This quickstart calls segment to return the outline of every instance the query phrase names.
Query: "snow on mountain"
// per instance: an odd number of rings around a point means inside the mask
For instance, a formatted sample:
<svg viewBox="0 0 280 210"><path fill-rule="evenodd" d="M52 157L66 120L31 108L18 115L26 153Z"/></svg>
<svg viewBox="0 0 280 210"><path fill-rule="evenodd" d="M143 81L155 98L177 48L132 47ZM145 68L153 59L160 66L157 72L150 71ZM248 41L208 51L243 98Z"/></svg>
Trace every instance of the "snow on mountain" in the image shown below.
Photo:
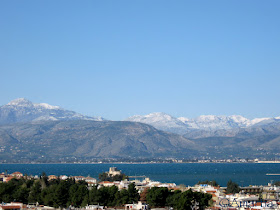
<svg viewBox="0 0 280 210"><path fill-rule="evenodd" d="M33 106L32 102L31 102L28 100L24 98L20 98L13 100L6 105L3 106Z"/></svg>
<svg viewBox="0 0 280 210"><path fill-rule="evenodd" d="M138 115L133 116L126 119L124 120L126 121L130 121L139 122L151 125L158 129L162 130L179 134L185 134L188 129L186 125L180 120L167 114L159 112L155 112L157 113L152 113L144 116Z"/></svg>
<svg viewBox="0 0 280 210"><path fill-rule="evenodd" d="M53 106L46 103L41 103L37 104L33 104L34 106L38 108L49 109L60 109L60 107L58 106Z"/></svg>
<svg viewBox="0 0 280 210"><path fill-rule="evenodd" d="M53 106L46 103L34 103L24 98L20 98L13 100L7 104L0 107L0 124L6 124L20 122L40 121L53 120L93 120L100 121L104 119L98 118L85 116L75 112L63 109L58 106Z"/></svg>
<svg viewBox="0 0 280 210"><path fill-rule="evenodd" d="M273 122L278 119L274 118L258 118L251 120L239 115L224 116L208 115L202 115L194 119L182 117L176 118L164 113L152 113L147 115L143 116L138 115L130 117L125 121L131 121L140 122L144 123L149 124L159 129L179 134L183 134L195 130L204 130L209 131L222 130L226 130L238 128L244 128L263 123Z"/></svg>
<svg viewBox="0 0 280 210"><path fill-rule="evenodd" d="M251 125L257 124L263 121L269 120L272 118L256 118L252 120L251 121ZM277 118L277 117L276 116L276 118Z"/></svg>
<svg viewBox="0 0 280 210"><path fill-rule="evenodd" d="M191 119L184 117L178 117L180 118L176 118L179 120L186 124L186 123L190 121Z"/></svg>
<svg viewBox="0 0 280 210"><path fill-rule="evenodd" d="M275 117L271 118L257 118L252 120L252 126L256 127L257 126L261 126L270 124L275 123L276 123L280 122L280 117Z"/></svg>
<svg viewBox="0 0 280 210"><path fill-rule="evenodd" d="M250 124L250 120L241 116L236 115L228 116L223 116L207 115L203 115L196 118L186 121L185 124L189 127L195 129L212 130L225 129L229 129L241 127L246 127Z"/></svg>

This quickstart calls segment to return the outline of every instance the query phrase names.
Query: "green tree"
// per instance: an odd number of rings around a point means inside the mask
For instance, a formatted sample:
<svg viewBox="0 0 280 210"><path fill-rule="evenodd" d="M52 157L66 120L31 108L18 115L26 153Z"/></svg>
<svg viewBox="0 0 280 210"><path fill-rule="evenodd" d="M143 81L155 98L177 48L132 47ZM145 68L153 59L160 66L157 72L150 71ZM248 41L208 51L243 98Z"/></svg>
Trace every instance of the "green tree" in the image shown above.
<svg viewBox="0 0 280 210"><path fill-rule="evenodd" d="M182 193L181 194L181 195L178 200L175 204L175 206L174 204L175 209L180 210L190 210L192 205L196 201L193 201L193 193L191 189L186 191Z"/></svg>
<svg viewBox="0 0 280 210"><path fill-rule="evenodd" d="M27 203L28 201L28 196L30 191L25 184L23 185L19 187L18 187L13 196L14 197L14 201L15 200L18 202Z"/></svg>
<svg viewBox="0 0 280 210"><path fill-rule="evenodd" d="M102 188L98 189L98 192L96 198L98 203L104 206L107 206L108 204L109 193L108 191L109 187L100 187Z"/></svg>
<svg viewBox="0 0 280 210"><path fill-rule="evenodd" d="M115 199L116 194L118 191L118 187L114 186L110 186L112 187L109 187L108 192L108 201L107 205L110 206L114 206L118 203L117 202Z"/></svg>
<svg viewBox="0 0 280 210"><path fill-rule="evenodd" d="M43 201L43 204L48 206L52 206L52 208L55 204L55 193L57 186L58 185L52 185L42 190L41 197Z"/></svg>
<svg viewBox="0 0 280 210"><path fill-rule="evenodd" d="M154 207L164 207L166 204L166 200L168 196L168 189L165 187L152 187L148 192L147 197L146 195L147 203Z"/></svg>
<svg viewBox="0 0 280 210"><path fill-rule="evenodd" d="M41 197L41 184L39 180L37 180L37 182L36 180L30 190L30 192L28 198L28 202L31 203L36 203L36 202L40 203L42 202Z"/></svg>
<svg viewBox="0 0 280 210"><path fill-rule="evenodd" d="M123 173L118 175L113 176L109 176L107 173L103 172L104 173L100 173L99 176L99 180L102 181L112 181L110 182L116 181L120 181L125 179L129 179L127 178L129 177L124 174Z"/></svg>
<svg viewBox="0 0 280 210"><path fill-rule="evenodd" d="M70 203L72 205L76 207L80 207L86 196L88 197L88 190L86 186L84 185L74 184L73 186L72 184L69 190L69 199L68 204Z"/></svg>
<svg viewBox="0 0 280 210"><path fill-rule="evenodd" d="M180 210L190 210L195 206L199 208L200 209L204 209L208 204L212 197L210 194L203 193L199 192L192 192L192 190L190 189L182 193L178 200L178 202L175 202L175 206L174 204L175 209Z"/></svg>
<svg viewBox="0 0 280 210"><path fill-rule="evenodd" d="M233 180L229 180L227 184L227 191L226 189L227 193L231 193L236 194L234 193L239 193L240 189L238 184L234 182L231 181Z"/></svg>
<svg viewBox="0 0 280 210"><path fill-rule="evenodd" d="M22 183L22 182L18 181L20 180L15 179L11 179L8 183L0 183L0 197L1 201L6 202L10 202L14 200L14 194L16 191L16 189L18 189Z"/></svg>
<svg viewBox="0 0 280 210"><path fill-rule="evenodd" d="M60 182L57 186L55 190L54 197L54 207L59 208L57 207L63 208L61 207L66 207L67 202L68 204L69 192L68 194L69 190L69 187L66 181L60 181Z"/></svg>
<svg viewBox="0 0 280 210"><path fill-rule="evenodd" d="M98 198L99 194L97 188L97 186L96 186L92 187L92 188L89 192L89 204L93 205L94 204L98 204Z"/></svg>
<svg viewBox="0 0 280 210"><path fill-rule="evenodd" d="M181 192L182 193L180 190L176 190L173 192L169 191L169 193L167 199L167 206L169 206L174 207L178 201L181 196Z"/></svg>
<svg viewBox="0 0 280 210"><path fill-rule="evenodd" d="M128 188L127 192L128 190L128 203L130 203L137 202L139 199L139 194L136 189L135 186L135 185L136 184L133 183L129 184Z"/></svg>
<svg viewBox="0 0 280 210"><path fill-rule="evenodd" d="M122 189L120 192L120 196L119 194L120 198L120 200L119 204L125 204L129 203L129 194L127 190L126 189Z"/></svg>
<svg viewBox="0 0 280 210"><path fill-rule="evenodd" d="M77 207L76 198L76 192L78 191L78 187L80 187L76 184L73 184L69 189L69 200L67 204L67 206L71 205Z"/></svg>
<svg viewBox="0 0 280 210"><path fill-rule="evenodd" d="M210 181L206 180L207 181L200 181L197 183L198 185L203 184L205 184L213 186L219 186L219 184L214 180Z"/></svg>
<svg viewBox="0 0 280 210"><path fill-rule="evenodd" d="M81 204L81 207L85 207L86 206L89 204L89 195L87 194L84 198Z"/></svg>

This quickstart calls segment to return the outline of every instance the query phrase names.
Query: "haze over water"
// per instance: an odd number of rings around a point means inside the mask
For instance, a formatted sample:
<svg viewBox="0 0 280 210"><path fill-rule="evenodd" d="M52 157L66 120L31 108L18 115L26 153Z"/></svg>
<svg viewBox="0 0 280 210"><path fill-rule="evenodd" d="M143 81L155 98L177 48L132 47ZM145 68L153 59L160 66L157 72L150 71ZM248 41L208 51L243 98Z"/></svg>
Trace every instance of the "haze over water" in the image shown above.
<svg viewBox="0 0 280 210"><path fill-rule="evenodd" d="M108 171L109 167L115 166L128 176L137 176L144 175L155 181L177 183L175 184L195 185L198 181L211 180L216 180L221 186L225 186L230 178L241 186L256 185L267 185L271 180L275 181L280 180L280 176L267 176L266 173L276 174L280 174L280 164L265 164L243 163L183 163L181 164L0 164L0 172L5 172L12 173L16 171L20 171L24 174L39 175L43 172L45 172L49 175L70 175L75 176L79 175L86 176L90 175L95 178L98 178L98 174L103 172Z"/></svg>

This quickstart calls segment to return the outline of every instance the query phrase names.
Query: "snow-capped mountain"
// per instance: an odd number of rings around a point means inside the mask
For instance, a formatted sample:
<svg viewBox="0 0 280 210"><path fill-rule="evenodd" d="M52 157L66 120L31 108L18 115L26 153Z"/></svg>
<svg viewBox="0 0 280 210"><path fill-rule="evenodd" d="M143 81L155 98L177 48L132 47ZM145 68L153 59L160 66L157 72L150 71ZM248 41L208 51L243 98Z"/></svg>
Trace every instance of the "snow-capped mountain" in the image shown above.
<svg viewBox="0 0 280 210"><path fill-rule="evenodd" d="M138 115L133 116L126 119L125 121L130 121L139 122L151 125L158 129L162 130L179 134L185 134L188 129L188 128L185 123L178 119L167 114L159 112L155 113L152 113L144 116Z"/></svg>
<svg viewBox="0 0 280 210"><path fill-rule="evenodd" d="M224 129L230 129L235 128L246 127L251 125L251 121L248 119L244 117L238 115L226 116L205 115L204 115L203 115L193 119L182 118L184 117L177 118L179 119L183 122L189 127L193 129L213 130Z"/></svg>
<svg viewBox="0 0 280 210"><path fill-rule="evenodd" d="M90 117L82 115L73 111L66 110L61 108L57 106L53 106L45 103L34 103L24 98L19 98L12 101L7 104L0 107L0 124L7 124L19 122L41 121L52 120L94 120L99 121L103 120L102 118Z"/></svg>
<svg viewBox="0 0 280 210"><path fill-rule="evenodd" d="M143 116L138 115L130 117L125 121L131 121L140 122L152 125L156 128L167 131L179 134L183 134L193 130L204 130L209 131L222 130L226 130L238 128L246 128L251 126L255 126L263 124L270 123L277 121L279 121L279 117L273 118L256 118L251 120L239 115L226 116L204 115L192 119L183 117L176 118L164 113L153 113Z"/></svg>

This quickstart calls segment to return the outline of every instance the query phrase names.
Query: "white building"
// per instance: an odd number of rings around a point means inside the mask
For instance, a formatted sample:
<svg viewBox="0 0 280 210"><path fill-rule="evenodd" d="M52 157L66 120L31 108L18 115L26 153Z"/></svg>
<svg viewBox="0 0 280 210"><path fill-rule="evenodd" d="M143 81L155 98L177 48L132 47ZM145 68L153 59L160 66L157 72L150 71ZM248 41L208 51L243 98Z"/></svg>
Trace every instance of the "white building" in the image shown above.
<svg viewBox="0 0 280 210"><path fill-rule="evenodd" d="M125 206L125 210L147 210L149 209L148 204L145 204L140 201L136 204L126 204Z"/></svg>

